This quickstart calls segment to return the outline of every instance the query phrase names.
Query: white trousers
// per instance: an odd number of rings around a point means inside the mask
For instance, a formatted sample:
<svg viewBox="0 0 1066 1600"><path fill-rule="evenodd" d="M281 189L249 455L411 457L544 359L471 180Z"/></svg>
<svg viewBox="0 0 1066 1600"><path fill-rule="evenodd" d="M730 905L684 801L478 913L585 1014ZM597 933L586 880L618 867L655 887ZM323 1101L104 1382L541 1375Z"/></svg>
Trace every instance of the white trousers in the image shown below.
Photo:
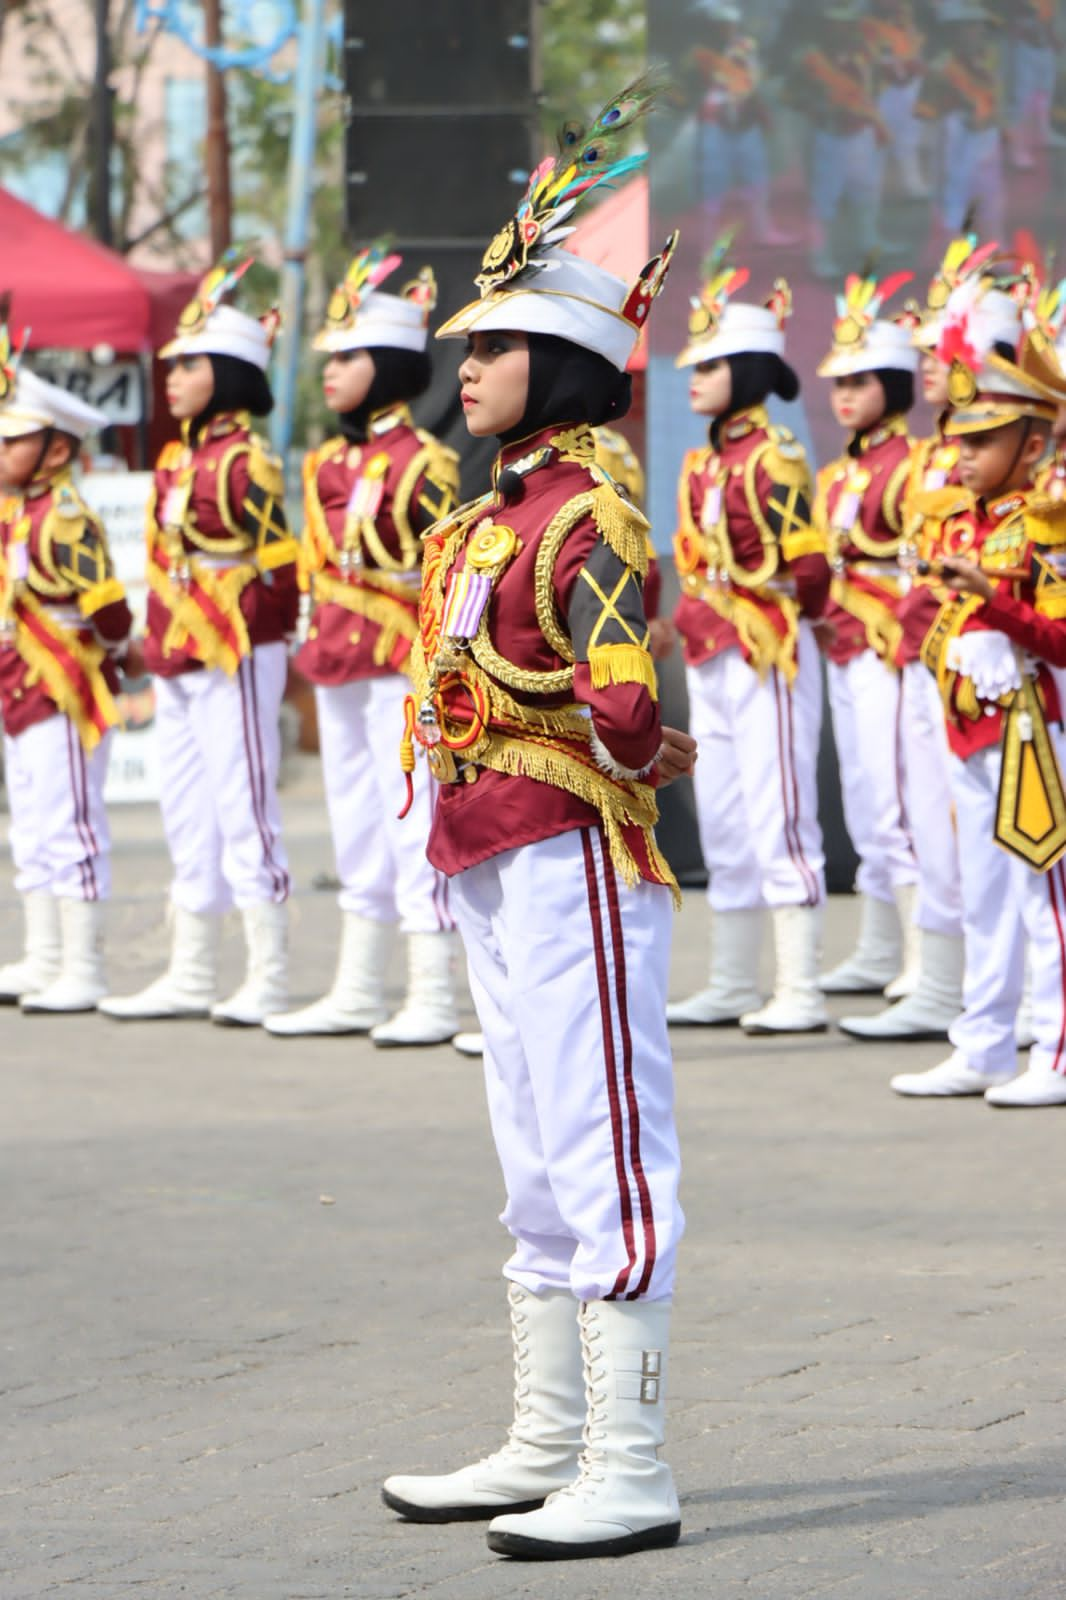
<svg viewBox="0 0 1066 1600"><path fill-rule="evenodd" d="M286 648L281 642L256 647L231 677L220 670L202 670L155 682L162 815L174 872L170 898L175 905L192 913L207 914L287 899L289 882L277 793L280 752L279 710L286 677Z"/></svg>
<svg viewBox="0 0 1066 1600"><path fill-rule="evenodd" d="M1066 874L1061 863L1042 875L992 842L1002 752L997 745L963 761L950 757L951 782L956 804L961 865L965 947L964 1013L950 1028L950 1041L977 1071L1013 1077L1018 1067L1013 1027L1023 993L1026 939L1032 972L1031 1016L1035 1041L1030 1051L1030 1066L1066 1074ZM1060 764L1066 771L1066 738L1059 729L1050 730Z"/></svg>
<svg viewBox="0 0 1066 1600"><path fill-rule="evenodd" d="M709 875L708 898L715 912L821 903L825 896L823 842L817 814L817 761L822 709L821 663L809 625L800 623L799 670L791 690L782 674L774 669L763 682L737 649L731 649L686 672L690 710L690 731L700 747L694 779L701 847Z"/></svg>
<svg viewBox="0 0 1066 1600"><path fill-rule="evenodd" d="M315 693L326 796L340 886L340 908L377 921L398 922L403 933L437 932L454 928L447 878L431 866L425 855L437 787L420 752L415 766L413 807L402 823L398 819L406 792L399 762L399 746L404 723L403 702L411 687L404 676L397 674L331 687L316 686Z"/></svg>
<svg viewBox="0 0 1066 1600"><path fill-rule="evenodd" d="M110 734L105 734L91 754L86 755L73 722L65 715L57 714L17 734L4 736L4 760L10 812L9 837L15 869L15 890L21 895L42 891L61 897L88 901L106 899L110 893L110 836L103 795L110 749Z"/></svg>
<svg viewBox="0 0 1066 1600"><path fill-rule="evenodd" d="M902 675L886 665L874 651L868 649L847 664L828 663L829 699L838 758L845 822L860 862L855 884L859 891L882 901L892 901L895 888L917 883L918 871L904 808L904 780L901 731L902 717Z"/></svg>
<svg viewBox="0 0 1066 1600"><path fill-rule="evenodd" d="M674 1117L672 1060L665 1019L672 909L669 890L646 882L628 890L618 879L598 828L585 828L509 851L460 873L452 881L453 903L468 957L471 988L485 1037L484 1066L491 1123L508 1197L501 1219L516 1242L504 1275L534 1292L567 1288L579 1299L671 1297L677 1244L685 1224L678 1202L679 1156Z"/></svg>
<svg viewBox="0 0 1066 1600"><path fill-rule="evenodd" d="M962 908L958 846L950 772L950 756L941 700L933 674L920 663L907 664L902 670L902 726L905 810L919 874L919 892L916 924L927 931L956 937L962 934Z"/></svg>

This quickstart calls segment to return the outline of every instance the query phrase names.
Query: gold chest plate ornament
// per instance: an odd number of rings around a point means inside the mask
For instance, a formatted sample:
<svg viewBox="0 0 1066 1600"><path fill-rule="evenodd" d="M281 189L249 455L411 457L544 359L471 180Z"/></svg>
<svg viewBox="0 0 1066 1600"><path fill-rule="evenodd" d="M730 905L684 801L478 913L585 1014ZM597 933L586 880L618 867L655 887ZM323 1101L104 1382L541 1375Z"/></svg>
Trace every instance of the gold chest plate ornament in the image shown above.
<svg viewBox="0 0 1066 1600"><path fill-rule="evenodd" d="M468 565L480 571L501 567L516 553L519 543L518 535L509 526L489 522L481 525L468 542L466 548L466 560Z"/></svg>

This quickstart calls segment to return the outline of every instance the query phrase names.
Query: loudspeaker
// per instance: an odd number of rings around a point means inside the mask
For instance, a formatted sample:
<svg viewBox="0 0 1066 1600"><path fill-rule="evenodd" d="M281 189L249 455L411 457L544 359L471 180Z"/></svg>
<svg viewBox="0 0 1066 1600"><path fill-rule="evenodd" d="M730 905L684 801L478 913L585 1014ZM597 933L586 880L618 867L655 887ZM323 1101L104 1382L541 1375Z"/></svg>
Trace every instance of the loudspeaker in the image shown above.
<svg viewBox="0 0 1066 1600"><path fill-rule="evenodd" d="M476 295L473 280L487 244L515 210L537 156L534 21L538 0L346 0L344 11L344 66L348 113L345 143L345 224L353 250L381 236L404 255L408 276L427 262L437 274L440 296L435 326ZM420 422L458 450L463 460L463 495L474 496L484 490L497 443L471 441L458 402L457 370L463 345L451 342L431 346L435 379L416 409Z"/></svg>

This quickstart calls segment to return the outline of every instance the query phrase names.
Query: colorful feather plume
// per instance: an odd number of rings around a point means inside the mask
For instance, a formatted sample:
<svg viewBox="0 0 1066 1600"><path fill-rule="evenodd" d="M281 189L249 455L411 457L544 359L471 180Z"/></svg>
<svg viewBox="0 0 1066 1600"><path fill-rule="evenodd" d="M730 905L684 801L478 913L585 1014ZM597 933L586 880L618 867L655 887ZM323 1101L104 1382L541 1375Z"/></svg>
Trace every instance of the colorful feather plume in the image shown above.
<svg viewBox="0 0 1066 1600"><path fill-rule="evenodd" d="M254 253L245 255L241 247L231 246L224 253L216 265L201 279L194 297L186 306L179 317L179 332L189 334L201 329L210 316L232 291L254 262Z"/></svg>
<svg viewBox="0 0 1066 1600"><path fill-rule="evenodd" d="M569 235L574 228L566 226L581 198L598 186L620 180L645 165L646 152L622 153L623 138L652 107L663 86L659 74L649 73L632 83L611 101L589 127L567 122L559 137L559 154L540 163L530 176L525 193L516 213L488 245L476 283L483 297L527 269L545 269L552 264L539 258Z"/></svg>

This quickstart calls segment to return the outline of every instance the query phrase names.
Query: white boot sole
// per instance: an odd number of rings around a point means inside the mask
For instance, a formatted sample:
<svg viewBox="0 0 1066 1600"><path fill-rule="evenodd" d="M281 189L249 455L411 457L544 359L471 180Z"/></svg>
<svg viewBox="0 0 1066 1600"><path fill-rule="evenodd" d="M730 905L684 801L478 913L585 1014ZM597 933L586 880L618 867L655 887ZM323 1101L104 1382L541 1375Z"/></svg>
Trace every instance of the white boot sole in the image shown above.
<svg viewBox="0 0 1066 1600"><path fill-rule="evenodd" d="M496 1553L519 1559L534 1560L567 1560L622 1556L644 1550L668 1547L678 1543L682 1525L677 1521L609 1539L580 1542L555 1542L503 1531L487 1532L488 1547Z"/></svg>
<svg viewBox="0 0 1066 1600"><path fill-rule="evenodd" d="M547 1496L538 1499L509 1503L500 1501L490 1505L462 1504L440 1507L428 1507L406 1500L383 1487L382 1496L384 1504L410 1522L430 1524L489 1520L500 1515L521 1514L541 1508Z"/></svg>

